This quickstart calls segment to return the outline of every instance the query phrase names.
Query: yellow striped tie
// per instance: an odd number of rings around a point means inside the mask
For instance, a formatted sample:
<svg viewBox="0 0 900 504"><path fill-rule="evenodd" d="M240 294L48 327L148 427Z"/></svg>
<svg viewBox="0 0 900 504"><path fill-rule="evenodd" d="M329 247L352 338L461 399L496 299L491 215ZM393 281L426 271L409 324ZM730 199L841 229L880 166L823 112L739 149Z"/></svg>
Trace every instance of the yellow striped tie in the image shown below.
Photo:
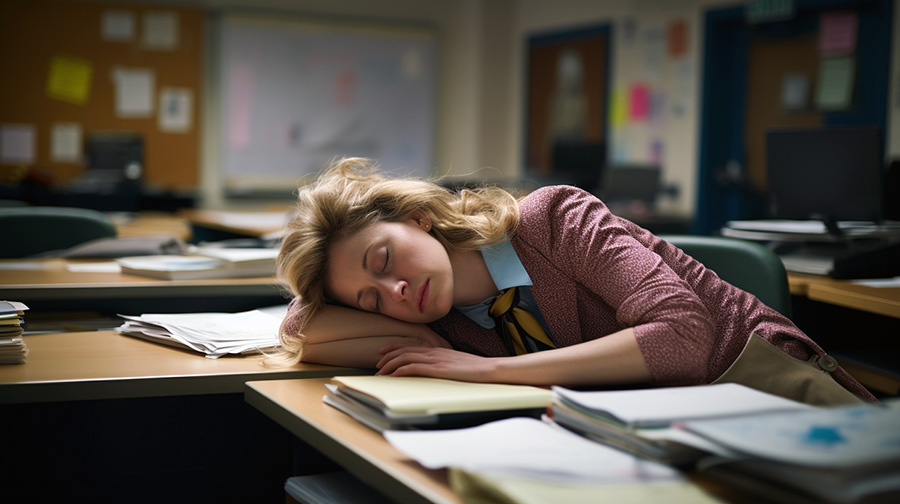
<svg viewBox="0 0 900 504"><path fill-rule="evenodd" d="M518 288L513 287L501 291L489 310L490 315L495 320L498 330L503 338L508 350L518 355L541 350L557 348L534 315L527 310L519 306L519 295Z"/></svg>

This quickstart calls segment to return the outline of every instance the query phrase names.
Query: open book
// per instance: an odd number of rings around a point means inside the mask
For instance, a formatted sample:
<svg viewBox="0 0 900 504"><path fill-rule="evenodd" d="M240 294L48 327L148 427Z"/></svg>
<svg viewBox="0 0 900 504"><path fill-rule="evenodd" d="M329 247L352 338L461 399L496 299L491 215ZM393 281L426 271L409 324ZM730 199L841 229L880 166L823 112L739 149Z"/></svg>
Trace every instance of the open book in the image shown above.
<svg viewBox="0 0 900 504"><path fill-rule="evenodd" d="M173 280L186 280L219 278L273 276L275 272L275 263L279 250L275 248L234 248L190 247L186 255L159 255L127 257L116 259L123 273Z"/></svg>
<svg viewBox="0 0 900 504"><path fill-rule="evenodd" d="M762 392L734 383L712 385L631 390L601 391L576 391L553 386L554 401L550 408L550 416L555 423L591 439L648 458L675 465L690 465L710 453L725 456L734 455L730 449L679 428L679 424L690 420L755 415L771 412L809 411L814 407Z"/></svg>
<svg viewBox="0 0 900 504"><path fill-rule="evenodd" d="M334 383L327 385L327 392L323 398L324 402L344 412L377 431L392 429L413 429L473 425L493 420L515 416L539 417L550 403L552 395L550 390L531 386L464 382L451 380L421 377L361 376L341 376L332 378Z"/></svg>

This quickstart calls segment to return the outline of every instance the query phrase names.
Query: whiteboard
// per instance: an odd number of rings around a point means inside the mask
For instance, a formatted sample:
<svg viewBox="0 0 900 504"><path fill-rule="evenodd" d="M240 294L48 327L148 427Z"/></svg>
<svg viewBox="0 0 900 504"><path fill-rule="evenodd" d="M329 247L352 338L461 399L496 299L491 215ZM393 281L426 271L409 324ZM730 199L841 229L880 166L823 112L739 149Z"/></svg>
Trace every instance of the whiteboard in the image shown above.
<svg viewBox="0 0 900 504"><path fill-rule="evenodd" d="M295 188L298 180L317 172L334 157L357 156L374 158L389 173L427 177L432 175L436 92L435 38L430 30L419 28L379 28L226 15L219 28L219 154L225 190L247 191Z"/></svg>

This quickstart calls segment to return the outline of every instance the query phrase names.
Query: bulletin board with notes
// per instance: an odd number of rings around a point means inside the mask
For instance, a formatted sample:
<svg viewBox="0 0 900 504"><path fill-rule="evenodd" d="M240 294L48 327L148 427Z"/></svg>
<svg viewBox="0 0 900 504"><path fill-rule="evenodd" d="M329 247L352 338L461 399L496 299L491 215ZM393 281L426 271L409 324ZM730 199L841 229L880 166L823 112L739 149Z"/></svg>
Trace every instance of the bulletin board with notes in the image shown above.
<svg viewBox="0 0 900 504"><path fill-rule="evenodd" d="M196 188L200 177L200 110L203 74L204 12L200 9L128 3L106 4L52 0L11 0L0 2L0 114L0 176L8 181L17 176L38 176L49 182L63 184L83 173L85 166L85 141L90 134L134 133L143 138L143 181L167 189Z"/></svg>

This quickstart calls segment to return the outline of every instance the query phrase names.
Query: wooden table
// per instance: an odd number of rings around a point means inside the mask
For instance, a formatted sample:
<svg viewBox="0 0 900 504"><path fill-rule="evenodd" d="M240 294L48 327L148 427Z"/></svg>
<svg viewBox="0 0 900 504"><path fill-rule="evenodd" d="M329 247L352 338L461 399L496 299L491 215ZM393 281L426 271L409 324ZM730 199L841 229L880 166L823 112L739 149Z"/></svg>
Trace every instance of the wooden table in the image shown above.
<svg viewBox="0 0 900 504"><path fill-rule="evenodd" d="M292 210L288 209L249 211L227 211L196 209L182 209L178 214L190 222L195 241L199 239L207 241L237 237L253 237L260 238L281 232L292 214Z"/></svg>
<svg viewBox="0 0 900 504"><path fill-rule="evenodd" d="M242 393L245 381L258 380L331 376L338 374L360 374L361 370L303 363L287 368L271 368L260 365L260 356L225 356L211 360L198 353L166 346L119 334L113 331L93 331L89 332L56 333L25 335L25 340L29 353L25 364L0 366L0 404L189 395L232 393Z"/></svg>
<svg viewBox="0 0 900 504"><path fill-rule="evenodd" d="M328 378L311 378L302 380L275 380L248 382L245 389L245 400L299 438L330 458L359 479L398 503L447 504L460 504L462 499L450 486L447 470L428 469L396 449L378 433L322 401ZM758 497L698 474L691 473L687 475L692 482L723 501L739 504L759 502Z"/></svg>
<svg viewBox="0 0 900 504"><path fill-rule="evenodd" d="M191 229L189 221L185 218L174 214L161 212L141 212L136 215L132 214L124 215L114 214L110 216L117 230L118 236L123 237L140 237L160 235L167 235L174 236L186 241L191 239Z"/></svg>
<svg viewBox="0 0 900 504"><path fill-rule="evenodd" d="M872 287L823 276L789 273L790 294L823 304L820 309L797 322L828 351L834 354L845 369L870 390L891 396L900 394L900 354L896 353L897 339L900 334L900 287ZM842 307L850 310L826 309L828 307Z"/></svg>
<svg viewBox="0 0 900 504"><path fill-rule="evenodd" d="M303 465L312 471L332 463L311 449L301 451L300 461L294 436L245 403L243 393L244 381L371 373L367 370L303 364L281 369L262 368L257 357L226 356L215 360L190 352L110 332L96 332L25 335L29 354L24 364L0 365L0 428L4 433L4 456L0 456L0 486L4 502L51 502L67 500L78 502L284 502L284 481Z"/></svg>
<svg viewBox="0 0 900 504"><path fill-rule="evenodd" d="M837 280L829 277L789 273L789 281L791 294L804 296L810 299L896 318L900 318L900 287L874 287L859 285L847 280Z"/></svg>
<svg viewBox="0 0 900 504"><path fill-rule="evenodd" d="M305 380L279 380L250 382L246 383L245 400L277 423L339 464L364 482L394 500L405 504L424 503L459 504L462 500L450 487L446 470L428 470L394 448L380 434L321 401L328 378Z"/></svg>
<svg viewBox="0 0 900 504"><path fill-rule="evenodd" d="M288 303L286 293L275 277L231 278L177 281L152 278L115 272L71 271L71 267L104 265L112 261L57 259L0 259L0 299L22 301L31 308L25 322L31 324L50 319L64 318L63 323L93 318L114 317L118 314L205 312L236 312ZM49 326L51 330L63 330L62 323Z"/></svg>

